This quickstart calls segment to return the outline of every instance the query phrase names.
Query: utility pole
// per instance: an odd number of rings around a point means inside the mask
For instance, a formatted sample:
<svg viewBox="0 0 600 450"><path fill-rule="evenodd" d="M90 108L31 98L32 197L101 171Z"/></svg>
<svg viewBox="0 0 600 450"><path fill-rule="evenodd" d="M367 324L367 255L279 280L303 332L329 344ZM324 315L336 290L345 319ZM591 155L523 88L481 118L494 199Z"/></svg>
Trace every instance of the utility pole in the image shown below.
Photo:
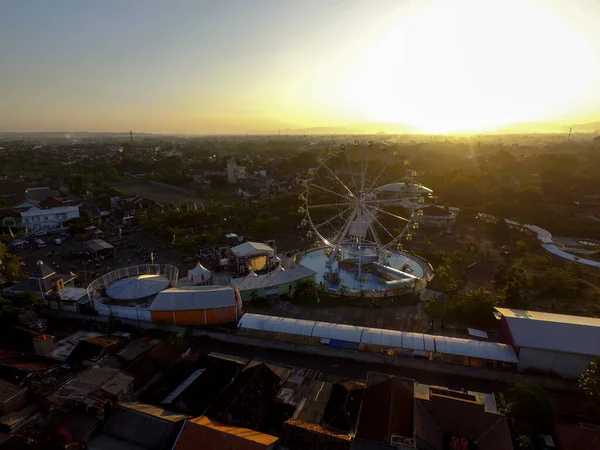
<svg viewBox="0 0 600 450"><path fill-rule="evenodd" d="M130 130L130 139L132 145L133 143L133 137L132 130Z"/></svg>
<svg viewBox="0 0 600 450"><path fill-rule="evenodd" d="M568 140L572 139L571 138L572 127L570 127L568 136Z"/></svg>

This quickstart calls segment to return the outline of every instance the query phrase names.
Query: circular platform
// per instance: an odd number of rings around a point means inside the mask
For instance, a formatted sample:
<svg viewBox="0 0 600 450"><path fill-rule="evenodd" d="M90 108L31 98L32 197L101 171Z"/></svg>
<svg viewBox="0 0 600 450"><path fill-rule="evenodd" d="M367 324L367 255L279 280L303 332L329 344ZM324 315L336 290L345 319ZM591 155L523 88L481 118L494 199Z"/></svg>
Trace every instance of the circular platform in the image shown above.
<svg viewBox="0 0 600 450"><path fill-rule="evenodd" d="M383 263L373 270L364 269L360 280L357 270L345 264L334 260L330 266L326 263L329 258L325 253L324 249L316 249L299 256L298 263L311 269L316 272L315 280L317 284L323 283L330 292L340 291L343 286L349 296L362 291L395 291L400 286L412 286L415 282L415 278L420 279L425 278L424 268L418 261L403 253L392 251ZM371 260L364 265L369 267ZM330 275L335 272L334 278ZM367 261L368 257L362 260Z"/></svg>
<svg viewBox="0 0 600 450"><path fill-rule="evenodd" d="M160 275L150 274L144 274L119 280L107 287L106 291L106 295L114 299L123 300L131 300L145 298L156 294L169 287L170 281L165 277Z"/></svg>

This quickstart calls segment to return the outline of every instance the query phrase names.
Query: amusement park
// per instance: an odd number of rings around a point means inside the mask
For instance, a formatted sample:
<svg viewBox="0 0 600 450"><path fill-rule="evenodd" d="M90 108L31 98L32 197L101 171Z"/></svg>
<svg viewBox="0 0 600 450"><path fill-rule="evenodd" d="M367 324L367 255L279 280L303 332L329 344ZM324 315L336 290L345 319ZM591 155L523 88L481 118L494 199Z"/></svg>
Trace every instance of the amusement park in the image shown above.
<svg viewBox="0 0 600 450"><path fill-rule="evenodd" d="M315 271L317 284L331 295L380 297L420 291L433 277L432 267L423 259L406 251L403 247L403 241L410 241L419 227L426 198L433 191L415 181L416 172L410 169L410 164L397 153L388 151L384 145L375 145L369 141L365 146L356 140L352 146L341 145L337 151L332 151L319 160L318 167L310 169L299 198L303 205L298 209L303 216L301 225L307 228L307 238L317 240L316 246L298 255L298 263Z"/></svg>

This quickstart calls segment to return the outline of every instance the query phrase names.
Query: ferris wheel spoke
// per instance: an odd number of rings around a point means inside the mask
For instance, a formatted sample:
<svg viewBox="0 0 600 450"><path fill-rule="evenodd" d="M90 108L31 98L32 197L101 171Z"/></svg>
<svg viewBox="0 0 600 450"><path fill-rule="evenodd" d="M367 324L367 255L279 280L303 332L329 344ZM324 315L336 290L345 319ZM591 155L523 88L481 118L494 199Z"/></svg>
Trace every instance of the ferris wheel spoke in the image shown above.
<svg viewBox="0 0 600 450"><path fill-rule="evenodd" d="M376 184L378 180L385 171L390 163L391 163L392 159L389 159L378 174L370 186L367 191L367 193L371 191Z"/></svg>
<svg viewBox="0 0 600 450"><path fill-rule="evenodd" d="M333 194L342 198L346 200L348 200L346 196L337 192L316 184L311 184L310 187L314 187L322 190L331 194Z"/></svg>
<svg viewBox="0 0 600 450"><path fill-rule="evenodd" d="M322 227L343 216L351 210L353 208L346 208L346 209L335 215L331 217L327 220L319 224L312 225L318 229Z"/></svg>
<svg viewBox="0 0 600 450"><path fill-rule="evenodd" d="M391 213L375 206L371 206L371 208L376 210L377 211L385 214L398 219L408 222L410 222L410 219L405 218L401 216Z"/></svg>
<svg viewBox="0 0 600 450"><path fill-rule="evenodd" d="M382 228L392 239L392 241L397 238L395 236L379 221L375 215L373 215L374 219Z"/></svg>
<svg viewBox="0 0 600 450"><path fill-rule="evenodd" d="M321 164L323 165L344 188L351 196L353 199L355 196L355 195L337 175L328 167L326 163Z"/></svg>
<svg viewBox="0 0 600 450"><path fill-rule="evenodd" d="M348 169L350 173L351 180L355 190L355 192L358 192L358 189L354 175L354 173L351 168L350 162L347 155L347 151L344 151L344 154Z"/></svg>
<svg viewBox="0 0 600 450"><path fill-rule="evenodd" d="M307 208L311 209L320 208L334 207L341 206L347 206L351 203L349 202L345 202L347 203L333 203L323 204L311 205L307 205Z"/></svg>

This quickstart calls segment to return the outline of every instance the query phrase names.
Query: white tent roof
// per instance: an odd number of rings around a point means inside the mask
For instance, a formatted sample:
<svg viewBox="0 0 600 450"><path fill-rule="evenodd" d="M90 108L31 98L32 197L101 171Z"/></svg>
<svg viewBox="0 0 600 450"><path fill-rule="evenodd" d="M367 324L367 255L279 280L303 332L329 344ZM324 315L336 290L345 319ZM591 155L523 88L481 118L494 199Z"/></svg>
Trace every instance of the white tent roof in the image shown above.
<svg viewBox="0 0 600 450"><path fill-rule="evenodd" d="M259 255L270 252L274 252L273 248L263 243L253 242L246 242L231 248L233 254L239 257L244 257L256 255Z"/></svg>
<svg viewBox="0 0 600 450"><path fill-rule="evenodd" d="M207 280L211 279L212 275L211 271L207 269L198 262L196 266L188 271L188 278L191 280Z"/></svg>
<svg viewBox="0 0 600 450"><path fill-rule="evenodd" d="M210 309L237 306L237 300L234 289L228 286L189 286L185 287L167 289L159 293L148 309L151 311L182 311Z"/></svg>
<svg viewBox="0 0 600 450"><path fill-rule="evenodd" d="M350 342L400 348L409 350L433 352L515 363L519 362L512 347L500 343L475 341L473 340L400 331L370 328L340 324L293 319L248 313L243 315L238 324L238 328L275 332L341 340Z"/></svg>
<svg viewBox="0 0 600 450"><path fill-rule="evenodd" d="M234 287L241 291L279 286L286 283L291 283L314 275L316 272L302 265L297 266L283 271L279 270L275 270L267 274L258 276L249 276L232 279L231 282Z"/></svg>
<svg viewBox="0 0 600 450"><path fill-rule="evenodd" d="M169 286L169 280L163 276L157 275L141 275L119 280L111 285L106 289L106 293L110 298L127 300L143 298L154 295L165 289Z"/></svg>
<svg viewBox="0 0 600 450"><path fill-rule="evenodd" d="M252 270L251 270L246 277L250 277L250 278L254 277L258 277L258 275Z"/></svg>
<svg viewBox="0 0 600 450"><path fill-rule="evenodd" d="M402 193L407 192L405 193L413 192L427 194L433 193L433 190L422 185L417 184L414 186L414 190L410 189L404 182L396 182L398 183L393 183L382 185L376 188L375 191L384 192L391 192Z"/></svg>

